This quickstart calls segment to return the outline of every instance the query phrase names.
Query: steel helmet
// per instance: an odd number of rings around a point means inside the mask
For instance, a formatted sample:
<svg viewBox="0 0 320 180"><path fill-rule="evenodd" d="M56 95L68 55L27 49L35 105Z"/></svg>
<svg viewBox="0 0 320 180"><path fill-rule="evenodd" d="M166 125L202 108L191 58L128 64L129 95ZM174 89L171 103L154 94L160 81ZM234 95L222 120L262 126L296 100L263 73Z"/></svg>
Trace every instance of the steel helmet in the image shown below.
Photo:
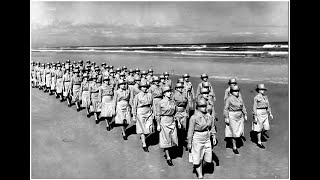
<svg viewBox="0 0 320 180"><path fill-rule="evenodd" d="M264 85L265 84L258 84L256 88L257 92L259 90L267 90Z"/></svg>
<svg viewBox="0 0 320 180"><path fill-rule="evenodd" d="M233 78L229 79L228 85L229 83L229 85L232 84L237 84L236 78Z"/></svg>
<svg viewBox="0 0 320 180"><path fill-rule="evenodd" d="M201 75L201 78L208 78L208 75L205 73Z"/></svg>
<svg viewBox="0 0 320 180"><path fill-rule="evenodd" d="M185 74L181 77L185 78L189 78L190 77L189 74Z"/></svg>
<svg viewBox="0 0 320 180"><path fill-rule="evenodd" d="M178 82L175 87L176 88L183 88L184 87L182 83Z"/></svg>
<svg viewBox="0 0 320 180"><path fill-rule="evenodd" d="M153 82L160 81L159 77L157 76L153 76Z"/></svg>

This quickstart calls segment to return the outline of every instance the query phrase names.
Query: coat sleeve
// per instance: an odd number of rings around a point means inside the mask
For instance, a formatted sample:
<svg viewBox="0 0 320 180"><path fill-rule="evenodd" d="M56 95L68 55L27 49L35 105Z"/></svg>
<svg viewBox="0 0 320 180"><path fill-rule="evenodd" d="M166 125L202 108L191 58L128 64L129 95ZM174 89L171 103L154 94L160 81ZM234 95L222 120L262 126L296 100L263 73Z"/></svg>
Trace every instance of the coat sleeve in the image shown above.
<svg viewBox="0 0 320 180"><path fill-rule="evenodd" d="M102 102L102 90L103 89L99 88L98 97L98 101L101 102Z"/></svg>
<svg viewBox="0 0 320 180"><path fill-rule="evenodd" d="M225 118L229 118L229 110L228 110L230 103L230 98L227 98L225 102L224 110L224 114L223 112Z"/></svg>
<svg viewBox="0 0 320 180"><path fill-rule="evenodd" d="M193 135L194 133L195 121L195 117L194 115L190 118L189 125L187 139L188 140L188 144L191 144L192 142Z"/></svg>
<svg viewBox="0 0 320 180"><path fill-rule="evenodd" d="M268 105L267 108L268 113L271 114L271 107L268 99L266 95L267 105Z"/></svg>
<svg viewBox="0 0 320 180"><path fill-rule="evenodd" d="M201 83L199 83L197 89L196 93L196 97L198 97L200 93L201 85Z"/></svg>
<svg viewBox="0 0 320 180"><path fill-rule="evenodd" d="M161 102L162 101L158 102L155 108L156 113L155 111L155 114L156 120L159 124L160 122L161 108Z"/></svg>
<svg viewBox="0 0 320 180"><path fill-rule="evenodd" d="M136 117L137 113L137 108L138 100L138 96L137 94L134 98L133 102L132 111L133 117Z"/></svg>
<svg viewBox="0 0 320 180"><path fill-rule="evenodd" d="M253 107L252 112L255 117L257 114L257 96L255 96L253 102Z"/></svg>
<svg viewBox="0 0 320 180"><path fill-rule="evenodd" d="M229 93L228 89L225 90L224 100L225 102L228 97L228 91Z"/></svg>

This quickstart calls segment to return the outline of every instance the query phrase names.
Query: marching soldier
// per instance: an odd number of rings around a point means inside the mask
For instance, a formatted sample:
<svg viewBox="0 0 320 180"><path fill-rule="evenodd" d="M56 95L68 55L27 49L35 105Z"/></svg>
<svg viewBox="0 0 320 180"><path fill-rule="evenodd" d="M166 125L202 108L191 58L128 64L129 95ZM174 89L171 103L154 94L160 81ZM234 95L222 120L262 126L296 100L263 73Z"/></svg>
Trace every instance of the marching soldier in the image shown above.
<svg viewBox="0 0 320 180"><path fill-rule="evenodd" d="M141 79L140 75L140 71L139 68L136 68L134 74L135 72L134 77L135 78L139 76Z"/></svg>
<svg viewBox="0 0 320 180"><path fill-rule="evenodd" d="M146 79L147 75L147 72L143 70L142 72L141 70L141 82L144 83L148 83L148 80Z"/></svg>
<svg viewBox="0 0 320 180"><path fill-rule="evenodd" d="M135 72L131 69L129 69L129 72L127 73L129 73L127 77L126 76L127 81L134 82L134 78L133 73Z"/></svg>
<svg viewBox="0 0 320 180"><path fill-rule="evenodd" d="M68 107L72 106L71 105L70 95L71 93L71 79L70 68L66 68L66 73L64 74L62 79L63 83L63 99L66 99L68 104Z"/></svg>
<svg viewBox="0 0 320 180"><path fill-rule="evenodd" d="M265 149L263 148L265 148L261 141L261 135L262 133L268 137L269 137L265 132L269 130L270 130L269 120L268 116L269 114L272 120L273 118L273 114L272 116L270 104L266 95L265 96L265 91L267 91L267 90L264 85L265 84L258 84L256 90L258 94L254 97L253 108L253 112L254 120L252 124L252 130L256 132L257 132L257 137L258 141L257 143L258 147Z"/></svg>
<svg viewBox="0 0 320 180"><path fill-rule="evenodd" d="M152 109L153 103L152 98L152 94L148 92L148 85L149 84L140 82L139 87L141 91L135 96L134 97L132 111L133 117L133 121L136 122L136 132L141 138L143 150L146 152L149 152L145 139L147 134L153 133L154 131L153 116L153 107Z"/></svg>
<svg viewBox="0 0 320 180"><path fill-rule="evenodd" d="M230 87L230 93L231 95L226 99L224 108L225 124L226 122L225 133L225 137L231 137L232 139L233 151L235 154L239 154L238 150L237 150L235 138L239 138L244 135L244 120L247 121L247 112L243 102L239 97L239 93L240 89L237 85L235 86Z"/></svg>
<svg viewBox="0 0 320 180"><path fill-rule="evenodd" d="M54 91L55 91L56 87L56 75L57 71L56 64L54 64L51 70L51 81L50 90L50 94L51 96Z"/></svg>
<svg viewBox="0 0 320 180"><path fill-rule="evenodd" d="M77 69L76 68L74 72L75 74L71 79L72 98L72 100L70 104L75 103L78 113L80 110L80 96L82 79L79 74L79 70Z"/></svg>
<svg viewBox="0 0 320 180"><path fill-rule="evenodd" d="M87 117L90 116L90 106L89 101L90 103L89 89L88 74L86 73L84 73L82 79L83 77L83 81L81 82L80 93L80 97L81 107L86 109L87 115Z"/></svg>
<svg viewBox="0 0 320 180"><path fill-rule="evenodd" d="M230 97L231 92L230 94L230 88L236 85L237 85L237 83L236 78L233 78L229 79L228 83L229 87L225 90L224 101L226 100L229 95ZM239 98L242 99L241 93L239 91Z"/></svg>
<svg viewBox="0 0 320 180"><path fill-rule="evenodd" d="M200 94L201 94L200 91L203 87L203 84L207 82L208 84L209 82L209 90L210 94L214 94L213 91L212 85L211 85L209 81L208 83L208 75L205 73L200 76L202 80L202 82L200 82L197 88L196 97Z"/></svg>
<svg viewBox="0 0 320 180"><path fill-rule="evenodd" d="M197 100L197 109L190 119L188 131L188 148L190 152L189 157L189 162L192 162L197 173L199 179L203 179L202 167L207 163L212 163L212 145L216 145L216 138L215 134L216 134L214 123L214 117L210 116L207 112L207 102L203 99L199 99L201 100ZM213 143L211 144L210 139L212 139Z"/></svg>
<svg viewBox="0 0 320 180"><path fill-rule="evenodd" d="M127 87L126 82L122 79L120 79L118 83L119 87L118 90L115 91L115 113L116 111L115 120L115 124L121 124L121 128L124 141L125 140L127 140L126 129L126 128L130 123L131 125L131 112L130 101L130 97L133 97L130 95L130 91Z"/></svg>
<svg viewBox="0 0 320 180"><path fill-rule="evenodd" d="M148 74L146 78L149 83L152 83L153 81L153 69L149 69L148 72Z"/></svg>
<svg viewBox="0 0 320 180"><path fill-rule="evenodd" d="M158 104L162 98L162 88L159 83L159 77L155 76L153 78L153 84L150 86L149 91L152 95L153 99L153 109L154 115L156 118L156 108L158 105ZM161 125L158 122L157 121L157 127Z"/></svg>
<svg viewBox="0 0 320 180"><path fill-rule="evenodd" d="M109 77L104 77L102 86L100 86L99 91L99 101L101 104L101 112L100 116L101 118L106 120L106 128L109 132L111 129L112 118L113 118L115 114L114 89L114 88L113 84L110 84L110 80ZM96 123L98 123L98 121L96 118Z"/></svg>
<svg viewBox="0 0 320 180"><path fill-rule="evenodd" d="M36 87L36 75L35 64L32 60L31 65L31 84L32 88Z"/></svg>
<svg viewBox="0 0 320 180"><path fill-rule="evenodd" d="M165 79L164 75L160 75L159 77L160 81L160 83L159 83L161 87L164 87L165 85Z"/></svg>
<svg viewBox="0 0 320 180"><path fill-rule="evenodd" d="M91 84L89 84L89 93L90 99L89 103L90 107L90 113L94 113L94 115L96 123L98 122L98 114L97 114L99 111L98 105L99 106L101 101L99 101L99 87L96 82L97 78L95 75L91 77ZM90 117L90 116L91 115L87 116Z"/></svg>
<svg viewBox="0 0 320 180"><path fill-rule="evenodd" d="M169 77L169 73L167 72L165 72L163 73L164 77L164 84L168 86L173 87L172 84L171 78L170 80Z"/></svg>
<svg viewBox="0 0 320 180"><path fill-rule="evenodd" d="M176 107L175 103L171 98L171 96L172 90L170 86L166 86L164 87L163 88L163 98L158 104L156 114L156 118L160 126L157 127L157 130L160 131L159 136L159 147L163 149L165 153L165 157L167 162L169 166L173 166L173 165L169 152L170 149L175 146L178 146L178 140L176 124L174 116L176 112Z"/></svg>
<svg viewBox="0 0 320 180"><path fill-rule="evenodd" d="M185 146L186 151L187 149L187 144L186 140L187 136L187 123L189 116L189 112L188 99L186 95L183 90L184 88L185 87L181 84L183 83L177 83L175 87L176 90L175 91L173 97L174 102L177 107L177 111L175 115L175 119L177 120L178 128L181 129L179 135L179 136L183 143L182 145Z"/></svg>
<svg viewBox="0 0 320 180"><path fill-rule="evenodd" d="M62 91L63 93L63 76L64 74L62 70L61 69L61 65L59 64L58 63L57 68L58 68L56 74L55 73L56 78L55 76L56 82L56 98L60 98L61 103L63 100L63 96Z"/></svg>
<svg viewBox="0 0 320 180"><path fill-rule="evenodd" d="M195 95L194 90L192 84L189 80L189 74L185 74L183 75L183 79L184 83L183 83L185 94L186 92L186 96L188 100L188 105L189 110L193 110L195 109L194 107L194 103Z"/></svg>

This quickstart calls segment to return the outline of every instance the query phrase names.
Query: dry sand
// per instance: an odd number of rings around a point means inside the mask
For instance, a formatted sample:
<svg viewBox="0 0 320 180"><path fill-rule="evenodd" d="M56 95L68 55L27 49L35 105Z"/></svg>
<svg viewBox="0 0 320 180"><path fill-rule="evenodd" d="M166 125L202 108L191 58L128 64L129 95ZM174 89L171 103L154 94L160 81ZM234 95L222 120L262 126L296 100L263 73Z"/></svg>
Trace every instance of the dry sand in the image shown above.
<svg viewBox="0 0 320 180"><path fill-rule="evenodd" d="M192 171L192 164L188 162L188 153L184 151L182 157L178 157L173 160L174 167L169 167L165 162L162 151L156 144L149 147L149 154L142 151L140 138L135 134L129 135L127 142L122 139L120 127L116 127L109 132L105 128L105 121L96 125L93 117L87 119L85 111L77 112L74 106L68 108L66 102L61 103L57 98L37 89L31 89L32 113L31 124L32 152L31 156L32 178L148 178L197 178ZM207 178L221 179L232 178L289 178L289 115L288 84L265 84L268 89L267 94L271 105L274 118L271 122L270 139L265 143L266 149L262 150L250 141L250 124L252 120L252 110L253 98L256 93L254 89L256 84L238 81L248 113L248 120L245 124L245 135L247 139L239 150L240 155L235 155L232 150L227 148L224 140L223 101L224 92L228 83L209 79L213 86L217 99L215 107L218 114L217 130L218 145L213 149L220 162L220 166L214 166L214 171L203 176ZM199 77L191 77L191 81L195 89L200 81ZM177 77L172 77L172 81L176 82Z"/></svg>

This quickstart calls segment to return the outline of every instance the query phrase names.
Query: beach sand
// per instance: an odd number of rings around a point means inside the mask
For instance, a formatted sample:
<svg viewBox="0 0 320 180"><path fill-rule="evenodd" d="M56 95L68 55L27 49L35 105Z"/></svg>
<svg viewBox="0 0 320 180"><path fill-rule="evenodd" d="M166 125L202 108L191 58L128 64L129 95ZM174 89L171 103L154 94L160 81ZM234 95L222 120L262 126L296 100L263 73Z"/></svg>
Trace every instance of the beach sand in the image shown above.
<svg viewBox="0 0 320 180"><path fill-rule="evenodd" d="M192 171L193 165L188 162L188 153L184 150L182 157L173 158L173 167L168 166L163 156L163 152L156 144L149 147L149 154L142 151L140 138L135 134L129 135L127 142L122 139L120 127L116 127L110 131L105 130L106 125L104 121L96 125L93 116L87 119L85 110L77 112L75 106L68 108L66 102L61 103L57 98L37 89L31 89L31 124L32 152L31 156L32 178L93 178L151 178L197 178ZM259 149L250 139L253 97L257 94L254 90L257 82L238 80L244 102L248 112L248 120L245 124L245 133L246 141L239 149L240 155L235 155L231 149L227 148L224 139L223 100L225 90L228 86L227 81L210 78L209 81L212 85L217 99L215 107L219 121L216 124L218 131L217 135L218 145L214 147L214 151L220 162L220 166L214 166L213 172L207 173L203 177L218 179L241 178L264 178L268 179L279 178L289 178L289 111L288 84L265 83L274 118L270 121L271 129L268 133L270 137L265 143L266 149ZM126 66L148 68L149 63L144 63L133 64L138 61L127 62ZM198 76L189 78L195 89L200 81ZM45 56L42 62L58 61ZM285 72L279 72L275 76L283 78ZM278 67L277 71L283 68L271 63L270 67ZM240 76L246 74L244 69L240 69ZM38 61L42 57L33 57L32 61ZM175 84L177 76L170 76ZM114 65L121 62L113 59ZM154 69L163 70L154 65ZM192 69L188 65L184 68ZM196 69L201 67L193 67Z"/></svg>

